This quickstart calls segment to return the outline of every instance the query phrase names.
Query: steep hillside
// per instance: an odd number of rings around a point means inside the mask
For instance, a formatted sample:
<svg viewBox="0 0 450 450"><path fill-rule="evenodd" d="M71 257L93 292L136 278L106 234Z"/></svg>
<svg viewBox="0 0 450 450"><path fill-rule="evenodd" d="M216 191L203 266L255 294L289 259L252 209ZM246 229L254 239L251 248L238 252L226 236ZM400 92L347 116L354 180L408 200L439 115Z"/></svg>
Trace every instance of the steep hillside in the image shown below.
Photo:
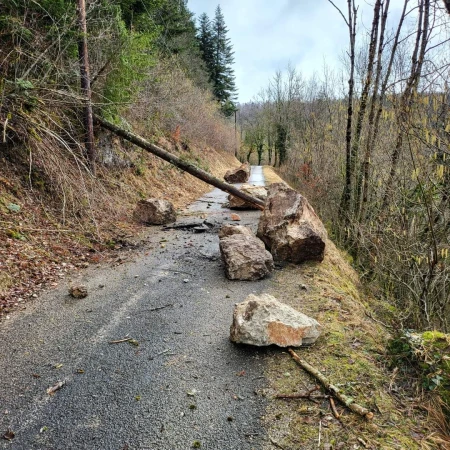
<svg viewBox="0 0 450 450"><path fill-rule="evenodd" d="M96 179L91 178L82 173L77 173L77 166L69 159L60 162L66 174L76 175L63 181L62 191L54 191L53 186L47 185L48 179L43 172L39 180L34 167L32 172L19 160L3 156L0 160L3 169L0 179L0 289L0 316L4 316L17 307L22 307L44 287L56 287L59 280L69 271L113 257L122 259L127 255L124 251L127 247L138 245L140 235L145 233L145 228L133 221L132 212L138 200L150 197L164 198L173 202L176 207L182 207L212 188L208 185L143 151L134 149L119 140L103 136L103 152L115 165L99 166ZM239 163L230 153L205 147L201 148L182 146L161 137L158 143L179 156L208 170L218 177L222 177L225 171ZM69 212L69 197L74 201Z"/></svg>

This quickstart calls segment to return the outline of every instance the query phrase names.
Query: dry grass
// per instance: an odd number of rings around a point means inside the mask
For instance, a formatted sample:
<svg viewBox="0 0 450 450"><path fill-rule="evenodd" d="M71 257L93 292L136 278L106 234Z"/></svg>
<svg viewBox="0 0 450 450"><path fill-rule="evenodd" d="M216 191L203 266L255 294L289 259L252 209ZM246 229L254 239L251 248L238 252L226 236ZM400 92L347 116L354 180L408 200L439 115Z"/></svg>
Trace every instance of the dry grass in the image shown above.
<svg viewBox="0 0 450 450"><path fill-rule="evenodd" d="M287 184L285 180L284 180L275 172L271 166L263 166L263 173L265 178L266 184L271 185L269 184L276 183L283 183Z"/></svg>
<svg viewBox="0 0 450 450"><path fill-rule="evenodd" d="M0 317L24 305L44 288L55 286L66 273L89 264L95 264L118 257L117 252L121 252L120 259L124 257L123 250L139 242L141 237L152 230L132 221L132 212L138 199L151 197L166 198L179 209L213 188L212 187L145 152L129 147L116 138L111 140L114 153L120 156L128 164L110 168L99 165L95 179L77 171L72 159L59 157L57 167L47 160L30 186L27 167L4 160L2 176L0 180L0 286ZM207 168L216 176L221 177L231 167L237 167L240 163L229 153L205 147L184 150L170 141L161 138L158 143L179 156L196 162L201 161L202 167ZM20 212L11 212L7 207L12 203L20 206ZM48 181L55 182L59 184L47 186Z"/></svg>
<svg viewBox="0 0 450 450"><path fill-rule="evenodd" d="M418 393L405 390L405 380L397 379L395 373L387 368L386 344L391 331L380 322L389 322L390 307L364 294L357 275L346 260L347 256L338 250L332 242L328 240L323 263L308 263L300 265L290 265L276 272L268 292L283 302L316 319L323 325L323 334L314 346L298 349L298 355L322 372L347 395L353 397L357 403L370 409L376 415L372 423L367 422L347 409L336 401L336 405L341 416L341 421L334 419L328 399L317 404L305 399L288 400L272 399L265 420L273 445L267 448L298 449L305 450L323 448L329 443L333 449L367 448L374 449L446 449L450 446L435 418L421 407L423 400ZM276 394L291 394L312 388L317 383L295 363L287 352L278 351L270 358L267 373L271 385L265 394L271 399ZM264 175L270 180L279 181L269 173L271 169L267 168ZM320 430L321 446L317 445ZM308 290L300 288L303 283Z"/></svg>

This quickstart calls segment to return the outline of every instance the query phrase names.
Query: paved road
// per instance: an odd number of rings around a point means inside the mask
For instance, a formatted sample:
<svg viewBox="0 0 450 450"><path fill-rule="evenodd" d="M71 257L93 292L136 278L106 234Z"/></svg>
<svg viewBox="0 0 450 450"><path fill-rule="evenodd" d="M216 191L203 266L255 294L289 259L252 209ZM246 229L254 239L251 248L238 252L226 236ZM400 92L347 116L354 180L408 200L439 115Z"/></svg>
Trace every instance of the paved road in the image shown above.
<svg viewBox="0 0 450 450"><path fill-rule="evenodd" d="M10 428L16 435L11 442L1 440L0 449L89 449L110 450L133 449L176 450L190 449L197 440L203 449L220 450L260 449L267 438L258 418L264 414L265 400L258 392L264 385L264 351L230 344L228 334L234 302L242 301L249 293L263 291L268 282L231 282L225 278L218 248L217 227L228 220L229 211L219 208L226 196L216 189L191 206L180 220L189 223L207 211L209 221L215 225L214 232L197 234L186 230L165 231L156 226L148 240L151 252L140 254L136 261L113 268L89 269L79 277L89 288L89 297L75 301L67 295L67 285L45 295L25 311L0 324L2 351L0 362L0 434ZM259 212L241 212L242 223L255 228ZM51 397L45 390L60 381L65 381L65 385ZM113 344L109 343L128 336L136 340L139 347L128 342ZM263 182L260 168L253 169L255 182Z"/></svg>

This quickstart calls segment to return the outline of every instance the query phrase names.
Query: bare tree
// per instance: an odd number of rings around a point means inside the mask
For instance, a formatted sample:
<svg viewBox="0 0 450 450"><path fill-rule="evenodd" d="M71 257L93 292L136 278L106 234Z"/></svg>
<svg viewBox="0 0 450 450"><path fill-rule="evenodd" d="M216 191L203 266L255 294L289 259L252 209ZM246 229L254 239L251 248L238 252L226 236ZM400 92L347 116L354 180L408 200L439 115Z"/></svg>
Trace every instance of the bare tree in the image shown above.
<svg viewBox="0 0 450 450"><path fill-rule="evenodd" d="M355 0L347 0L347 18L343 13L335 4L332 0L328 0L338 11L344 20L347 26L349 35L349 53L350 69L348 83L347 116L346 133L346 153L345 182L341 202L340 209L346 221L349 219L352 187L352 182L354 175L356 160L352 148L352 134L353 112L353 108L355 81L355 59L356 31L357 17L358 9L355 4Z"/></svg>

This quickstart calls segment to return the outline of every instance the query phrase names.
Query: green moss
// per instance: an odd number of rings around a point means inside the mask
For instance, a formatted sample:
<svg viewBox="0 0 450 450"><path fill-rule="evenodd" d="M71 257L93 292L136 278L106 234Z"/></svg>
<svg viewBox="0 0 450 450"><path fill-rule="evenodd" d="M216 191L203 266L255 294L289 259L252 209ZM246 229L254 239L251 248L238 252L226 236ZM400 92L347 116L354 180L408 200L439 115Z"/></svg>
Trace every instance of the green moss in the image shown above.
<svg viewBox="0 0 450 450"><path fill-rule="evenodd" d="M376 415L372 423L368 423L335 400L344 426L333 418L328 399L315 404L306 399L284 400L274 398L266 416L266 422L273 440L283 448L316 449L320 422L322 421L322 438L335 445L345 443L349 449L359 445L358 436L369 444L370 448L379 448L384 450L417 449L421 447L411 434L410 429L425 427L422 413L416 410L411 414L403 414L395 396L389 389L391 374L385 368L385 343L390 339L386 329L365 314L368 309L373 317L378 317L379 301L365 295L363 302L359 289L358 278L336 249L331 246L323 263L311 263L287 267L277 274L271 285L271 293L280 300L318 320L323 325L323 334L313 346L296 350L299 356L319 370L345 394L354 398L357 403L370 409ZM271 382L270 395L298 393L312 388L317 382L296 365L288 353L280 352L270 359L267 377ZM308 290L299 295L299 279L305 280ZM290 378L282 375L287 372L291 373Z"/></svg>
<svg viewBox="0 0 450 450"><path fill-rule="evenodd" d="M439 395L443 402L450 418L450 335L437 331L428 331L421 333L415 333L408 331L404 331L393 338L388 345L388 350L392 360L392 365L400 368L405 372L410 372L414 371L418 376L423 388L428 391L434 391Z"/></svg>

